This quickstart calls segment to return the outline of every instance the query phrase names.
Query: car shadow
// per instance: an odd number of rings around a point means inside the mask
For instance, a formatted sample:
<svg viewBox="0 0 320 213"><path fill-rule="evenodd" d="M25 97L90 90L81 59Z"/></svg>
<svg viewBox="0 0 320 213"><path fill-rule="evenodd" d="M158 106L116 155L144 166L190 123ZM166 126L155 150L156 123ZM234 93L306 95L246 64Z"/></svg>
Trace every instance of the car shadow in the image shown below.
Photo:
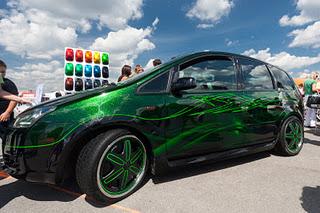
<svg viewBox="0 0 320 213"><path fill-rule="evenodd" d="M22 196L35 201L53 201L66 202L70 202L78 198L83 195L77 185L73 183L69 182L64 183L62 186L58 186L47 184L32 183L14 179L12 183L11 178L2 177L1 182L7 180L11 181L8 184L0 185L0 194L3 196L0 196L0 209L6 205L12 200L18 197ZM90 197L85 196L85 201L91 205L95 207L106 207L113 204L108 202L108 204L97 201Z"/></svg>
<svg viewBox="0 0 320 213"><path fill-rule="evenodd" d="M318 129L311 128L313 129L307 128L305 128L304 132L318 136L320 136L320 127L316 128Z"/></svg>
<svg viewBox="0 0 320 213"><path fill-rule="evenodd" d="M306 212L311 213L319 213L320 211L320 186L312 187L307 186L303 188L303 190L302 195L300 199L302 201L301 205Z"/></svg>
<svg viewBox="0 0 320 213"><path fill-rule="evenodd" d="M62 191L59 191L53 188L50 188L48 185L44 184L40 184L30 183L18 180L16 180L12 182L10 177L10 181L8 184L2 185L0 187L0 194L3 196L0 196L0 209L10 202L12 200L18 197L23 196L29 199L37 201L54 201L69 202L74 200L78 197L74 196L71 196L67 194ZM6 180L8 178L3 178L1 182Z"/></svg>
<svg viewBox="0 0 320 213"><path fill-rule="evenodd" d="M305 138L304 141L304 143L308 144L317 145L315 146L320 146L320 141L318 140L311 140L307 138Z"/></svg>
<svg viewBox="0 0 320 213"><path fill-rule="evenodd" d="M271 156L270 152L261 152L263 153L259 153L243 157L226 160L217 162L208 162L200 164L197 164L185 166L181 166L170 170L164 174L157 176L152 177L152 179L153 183L158 184L159 184L189 177L216 171L244 164L253 162L254 161L269 157Z"/></svg>

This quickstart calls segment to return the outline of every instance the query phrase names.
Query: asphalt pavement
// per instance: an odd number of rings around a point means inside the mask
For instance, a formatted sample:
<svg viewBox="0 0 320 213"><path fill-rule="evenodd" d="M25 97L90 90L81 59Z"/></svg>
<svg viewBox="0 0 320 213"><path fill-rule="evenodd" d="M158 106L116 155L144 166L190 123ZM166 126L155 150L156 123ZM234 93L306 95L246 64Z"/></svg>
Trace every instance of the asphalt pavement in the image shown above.
<svg viewBox="0 0 320 213"><path fill-rule="evenodd" d="M303 212L320 213L320 136L315 135L313 130L307 129L305 135L305 143L303 149L299 155L294 157L284 157L273 155L267 152L217 163L179 168L161 177L150 179L144 186L131 196L115 204L107 206L102 206L83 195L73 186L56 186L40 184L33 184L19 181L0 172L0 213L14 213L73 212L77 213L86 212L150 212L154 213L173 212L280 212L296 213L294 212Z"/></svg>

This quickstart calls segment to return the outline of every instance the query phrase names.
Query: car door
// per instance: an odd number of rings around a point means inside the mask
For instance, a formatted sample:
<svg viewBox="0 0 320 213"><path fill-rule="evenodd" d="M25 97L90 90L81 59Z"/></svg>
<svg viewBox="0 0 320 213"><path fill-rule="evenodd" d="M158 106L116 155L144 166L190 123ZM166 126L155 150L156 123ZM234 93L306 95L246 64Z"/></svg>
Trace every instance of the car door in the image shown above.
<svg viewBox="0 0 320 213"><path fill-rule="evenodd" d="M167 115L171 118L167 120L166 129L166 139L167 151L169 159L176 159L190 156L195 156L242 146L244 145L243 134L244 129L240 99L239 98L240 93L237 89L237 70L232 57L221 55L208 55L197 57L183 62L177 67L172 79L172 83L183 77L193 77L196 81L196 88L183 91L178 95L172 93L167 96L166 101Z"/></svg>
<svg viewBox="0 0 320 213"><path fill-rule="evenodd" d="M246 108L246 116L245 121L247 129L246 138L247 143L250 145L267 142L270 142L276 139L277 135L277 123L279 116L283 111L277 90L275 88L274 81L269 70L265 64L257 60L241 57L237 60L241 69L241 86L243 101L243 107Z"/></svg>

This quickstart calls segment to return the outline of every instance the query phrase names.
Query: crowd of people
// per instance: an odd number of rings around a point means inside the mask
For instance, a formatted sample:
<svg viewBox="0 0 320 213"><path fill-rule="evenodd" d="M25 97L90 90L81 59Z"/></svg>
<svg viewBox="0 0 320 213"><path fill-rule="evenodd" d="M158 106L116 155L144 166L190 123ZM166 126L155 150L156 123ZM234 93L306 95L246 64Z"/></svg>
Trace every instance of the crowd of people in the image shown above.
<svg viewBox="0 0 320 213"><path fill-rule="evenodd" d="M309 97L309 96L313 95L320 94L320 77L319 73L315 72L312 73L312 74L307 77L303 84L299 84L298 86L300 93L304 96L305 114L304 126L313 128L316 127L317 123L317 119L316 114L317 113L316 109L312 108L309 108L306 103Z"/></svg>
<svg viewBox="0 0 320 213"><path fill-rule="evenodd" d="M120 82L128 79L129 78L139 74L143 72L145 72L144 71L143 67L139 64L138 63L135 67L133 73L132 71L132 67L128 65L125 65L122 67L121 74L118 79L118 82ZM153 65L154 67L160 65L162 63L160 59L156 59L154 60L153 61Z"/></svg>

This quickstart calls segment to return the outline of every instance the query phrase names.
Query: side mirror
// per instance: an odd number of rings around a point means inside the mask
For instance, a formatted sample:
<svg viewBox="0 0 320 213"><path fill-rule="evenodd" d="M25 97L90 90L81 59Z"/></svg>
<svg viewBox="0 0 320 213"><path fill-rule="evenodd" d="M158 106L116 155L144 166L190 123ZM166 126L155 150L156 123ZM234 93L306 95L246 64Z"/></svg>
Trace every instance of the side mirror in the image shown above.
<svg viewBox="0 0 320 213"><path fill-rule="evenodd" d="M178 92L184 90L192 89L196 87L196 80L194 78L190 77L182 77L184 78L180 78L175 82L173 83L172 87L172 91L174 92Z"/></svg>

